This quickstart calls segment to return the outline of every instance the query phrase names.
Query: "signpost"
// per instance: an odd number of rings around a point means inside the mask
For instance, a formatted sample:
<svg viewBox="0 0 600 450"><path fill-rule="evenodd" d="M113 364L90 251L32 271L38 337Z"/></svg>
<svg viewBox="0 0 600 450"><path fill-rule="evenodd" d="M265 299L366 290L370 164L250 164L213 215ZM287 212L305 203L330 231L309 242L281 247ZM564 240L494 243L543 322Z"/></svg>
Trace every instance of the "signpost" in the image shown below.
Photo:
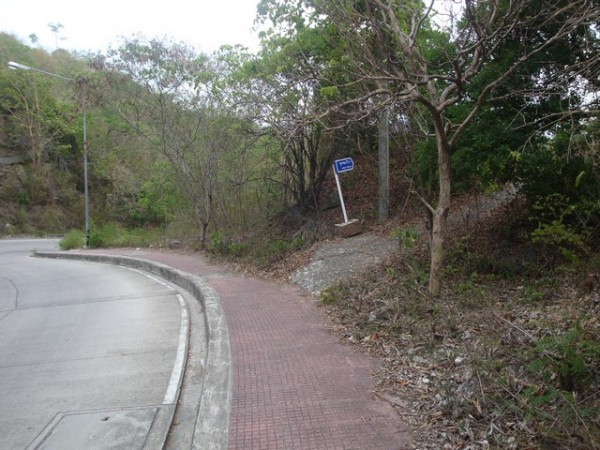
<svg viewBox="0 0 600 450"><path fill-rule="evenodd" d="M354 167L354 163L352 158L347 158L339 159L334 161L334 173L339 196L343 214L344 220L344 224L349 223L348 219L343 196L340 182L338 174L344 172L351 171Z"/></svg>
<svg viewBox="0 0 600 450"><path fill-rule="evenodd" d="M337 174L353 170L354 166L354 161L349 157L341 159L339 159L334 161L334 169L336 173Z"/></svg>
<svg viewBox="0 0 600 450"><path fill-rule="evenodd" d="M342 233L344 237L348 237L360 233L361 229L360 225L357 219L348 220L348 218L345 205L339 178L339 174L353 170L354 166L354 161L349 157L335 160L333 166L336 183L344 219L344 223L335 225L339 230L343 230Z"/></svg>

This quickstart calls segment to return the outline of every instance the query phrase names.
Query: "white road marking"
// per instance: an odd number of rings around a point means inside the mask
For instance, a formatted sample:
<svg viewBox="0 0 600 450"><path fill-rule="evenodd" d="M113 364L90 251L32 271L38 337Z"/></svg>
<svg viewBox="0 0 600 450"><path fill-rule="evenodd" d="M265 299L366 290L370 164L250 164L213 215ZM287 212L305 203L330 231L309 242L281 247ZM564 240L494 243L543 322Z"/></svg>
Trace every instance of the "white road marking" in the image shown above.
<svg viewBox="0 0 600 450"><path fill-rule="evenodd" d="M189 333L189 317L186 303L181 294L177 293L176 296L180 304L181 316L181 322L176 358L168 385L162 404L167 405L174 404L176 399L186 362L186 352ZM164 286L174 291L177 291L172 286L160 279L140 270L129 268L128 269L143 275Z"/></svg>
<svg viewBox="0 0 600 450"><path fill-rule="evenodd" d="M124 267L126 268L137 273L141 274L154 281L166 287L171 290L175 291L176 289L172 287L172 286L160 279L152 275L137 269L128 267Z"/></svg>
<svg viewBox="0 0 600 450"><path fill-rule="evenodd" d="M186 305L183 297L179 294L177 294L181 309L181 323L178 346L176 358L175 362L169 383L163 402L163 405L174 404L176 400L178 390L183 374L186 358L185 358L189 328L189 317Z"/></svg>

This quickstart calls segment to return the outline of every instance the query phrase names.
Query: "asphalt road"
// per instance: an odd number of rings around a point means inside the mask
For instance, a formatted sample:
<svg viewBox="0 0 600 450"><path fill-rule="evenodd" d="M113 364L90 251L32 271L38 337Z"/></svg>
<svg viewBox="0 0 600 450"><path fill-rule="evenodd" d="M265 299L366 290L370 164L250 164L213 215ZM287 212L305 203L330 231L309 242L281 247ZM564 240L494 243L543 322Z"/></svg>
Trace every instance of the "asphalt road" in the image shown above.
<svg viewBox="0 0 600 450"><path fill-rule="evenodd" d="M77 261L30 258L31 250L57 250L57 240L0 240L0 449L42 448L47 449L142 448L166 433L169 421L165 418L174 407L176 390L183 362L181 356L185 342L182 324L186 313L180 296L173 288L140 272L112 265Z"/></svg>

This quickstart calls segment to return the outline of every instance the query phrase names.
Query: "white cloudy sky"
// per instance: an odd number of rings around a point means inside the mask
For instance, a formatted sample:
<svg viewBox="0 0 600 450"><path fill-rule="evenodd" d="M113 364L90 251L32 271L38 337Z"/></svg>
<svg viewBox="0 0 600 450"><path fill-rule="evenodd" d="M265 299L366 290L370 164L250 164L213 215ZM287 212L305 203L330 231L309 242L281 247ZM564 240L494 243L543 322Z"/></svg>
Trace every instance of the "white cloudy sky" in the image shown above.
<svg viewBox="0 0 600 450"><path fill-rule="evenodd" d="M39 38L38 45L52 52L56 47L55 36L49 28L48 23L61 23L63 27L58 34L58 47L70 50L85 51L105 51L109 46L117 47L121 36L128 38L139 32L148 37L167 37L190 44L199 50L210 52L225 44L243 44L254 50L257 46L257 33L252 30L258 0L8 0L0 9L0 31L13 34L27 45L32 45L28 36L34 32Z"/></svg>

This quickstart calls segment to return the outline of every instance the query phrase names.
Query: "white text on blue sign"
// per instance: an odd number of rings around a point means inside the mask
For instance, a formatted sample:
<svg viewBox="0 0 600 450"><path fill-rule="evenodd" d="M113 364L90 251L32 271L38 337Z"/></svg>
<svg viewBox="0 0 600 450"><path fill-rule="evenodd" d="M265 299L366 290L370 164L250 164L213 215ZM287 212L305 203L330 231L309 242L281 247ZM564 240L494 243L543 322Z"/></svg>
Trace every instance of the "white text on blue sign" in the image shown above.
<svg viewBox="0 0 600 450"><path fill-rule="evenodd" d="M340 173L347 172L353 170L354 166L354 161L349 157L341 159L339 159L334 161L334 166L336 173Z"/></svg>

